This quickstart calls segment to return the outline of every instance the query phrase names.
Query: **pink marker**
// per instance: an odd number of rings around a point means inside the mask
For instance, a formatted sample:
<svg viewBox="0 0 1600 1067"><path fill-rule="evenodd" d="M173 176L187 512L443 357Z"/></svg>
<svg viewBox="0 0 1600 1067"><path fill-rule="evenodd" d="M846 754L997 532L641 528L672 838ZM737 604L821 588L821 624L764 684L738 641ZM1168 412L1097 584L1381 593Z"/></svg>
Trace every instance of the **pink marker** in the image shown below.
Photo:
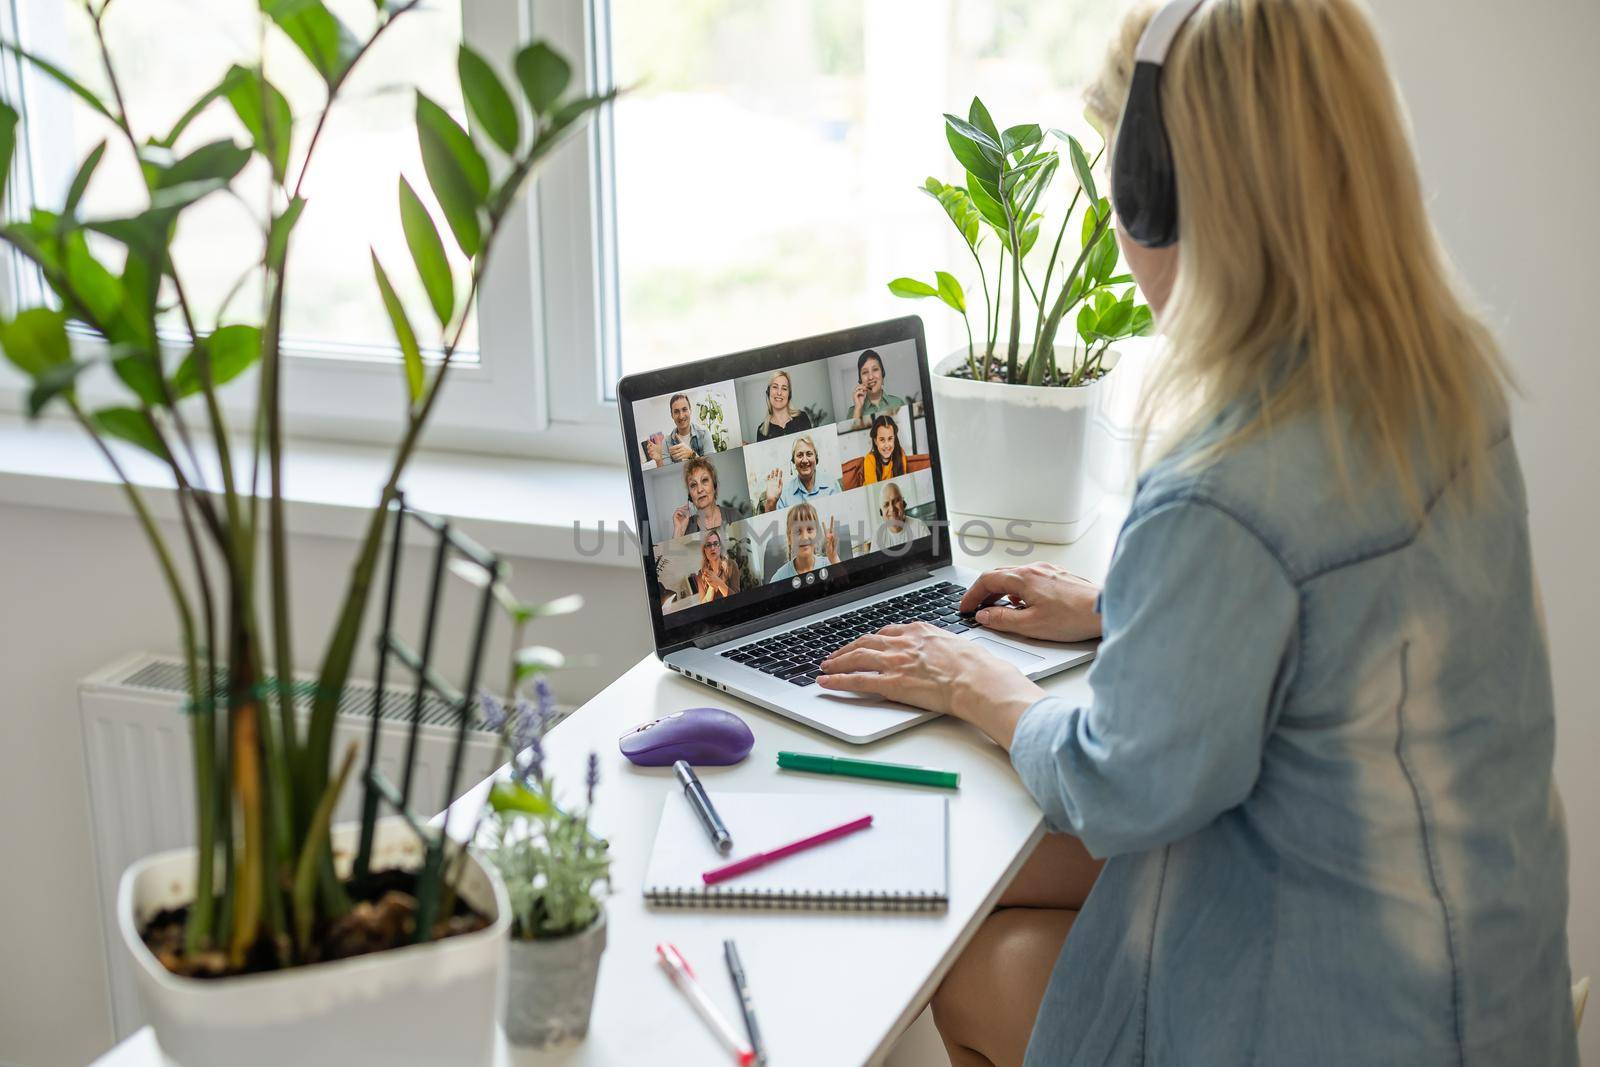
<svg viewBox="0 0 1600 1067"><path fill-rule="evenodd" d="M705 884L710 885L733 878L795 853L809 849L847 835L871 827L873 818L870 814L766 852L758 853L703 873L702 878Z"/></svg>
<svg viewBox="0 0 1600 1067"><path fill-rule="evenodd" d="M717 1010L695 977L687 961L673 944L663 942L655 945L660 964L677 987L691 1002L708 1025L713 1029L736 1058L741 1067L748 1067L755 1062L756 1055L753 1049L743 1041L725 1018Z"/></svg>

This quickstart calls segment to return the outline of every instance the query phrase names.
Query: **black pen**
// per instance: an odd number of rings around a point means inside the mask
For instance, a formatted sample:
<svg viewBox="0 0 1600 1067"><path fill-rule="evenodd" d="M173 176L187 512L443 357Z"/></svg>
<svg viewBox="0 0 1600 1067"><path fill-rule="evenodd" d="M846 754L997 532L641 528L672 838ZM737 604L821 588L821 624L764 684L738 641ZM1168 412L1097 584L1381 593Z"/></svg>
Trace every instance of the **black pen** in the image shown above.
<svg viewBox="0 0 1600 1067"><path fill-rule="evenodd" d="M731 851L733 842L725 826L712 805L706 792L689 763L679 760L674 763L674 770L684 788L685 792L714 846L720 854L726 854Z"/></svg>
<svg viewBox="0 0 1600 1067"><path fill-rule="evenodd" d="M755 1016L753 1002L744 971L733 940L724 939L725 957L733 984L739 999L742 1013L752 1048L755 1054L755 1064L764 1064L767 1060Z"/></svg>

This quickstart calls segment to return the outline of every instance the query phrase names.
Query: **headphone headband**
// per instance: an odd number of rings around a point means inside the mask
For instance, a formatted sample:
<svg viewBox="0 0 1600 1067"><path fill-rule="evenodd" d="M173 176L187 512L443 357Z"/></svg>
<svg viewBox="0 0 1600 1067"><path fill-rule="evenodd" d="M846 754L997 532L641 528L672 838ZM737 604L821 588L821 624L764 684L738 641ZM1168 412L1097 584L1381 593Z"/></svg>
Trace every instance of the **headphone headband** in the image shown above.
<svg viewBox="0 0 1600 1067"><path fill-rule="evenodd" d="M1112 198L1124 234L1146 247L1161 247L1172 244L1178 237L1178 209L1176 183L1169 142L1161 115L1160 74L1172 45L1182 27L1204 0L1171 0L1155 13L1143 32L1135 52L1135 68L1118 130L1112 160Z"/></svg>

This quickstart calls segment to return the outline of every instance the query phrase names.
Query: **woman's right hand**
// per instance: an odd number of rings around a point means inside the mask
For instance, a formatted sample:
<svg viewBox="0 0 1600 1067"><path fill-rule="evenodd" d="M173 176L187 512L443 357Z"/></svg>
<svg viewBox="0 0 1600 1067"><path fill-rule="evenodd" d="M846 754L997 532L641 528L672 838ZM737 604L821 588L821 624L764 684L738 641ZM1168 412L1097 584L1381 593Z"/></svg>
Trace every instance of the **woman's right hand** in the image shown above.
<svg viewBox="0 0 1600 1067"><path fill-rule="evenodd" d="M677 507L673 513L674 531L674 537L682 537L687 531L691 507L686 503Z"/></svg>
<svg viewBox="0 0 1600 1067"><path fill-rule="evenodd" d="M975 612L978 624L995 631L1051 641L1074 642L1101 637L1101 616L1094 610L1100 587L1053 564L1035 563L1023 566L999 568L983 573L960 601L959 611ZM995 604L1002 596L1010 599L1010 605Z"/></svg>
<svg viewBox="0 0 1600 1067"><path fill-rule="evenodd" d="M765 497L764 511L771 511L775 509L782 491L782 476L779 468L772 468L766 477L764 499Z"/></svg>

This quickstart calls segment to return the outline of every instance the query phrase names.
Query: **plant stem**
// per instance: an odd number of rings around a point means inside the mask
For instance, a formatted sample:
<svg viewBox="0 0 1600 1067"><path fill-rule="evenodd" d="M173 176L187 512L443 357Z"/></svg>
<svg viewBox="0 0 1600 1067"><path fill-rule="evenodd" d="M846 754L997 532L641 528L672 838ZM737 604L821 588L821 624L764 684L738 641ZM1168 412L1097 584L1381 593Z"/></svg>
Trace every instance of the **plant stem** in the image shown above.
<svg viewBox="0 0 1600 1067"><path fill-rule="evenodd" d="M978 369L976 359L975 347L968 314L963 310L962 316L968 338L967 361L969 373L974 380L978 380Z"/></svg>
<svg viewBox="0 0 1600 1067"><path fill-rule="evenodd" d="M990 293L986 274L975 244L968 244L969 251L973 257L979 273L985 300L985 326L987 345L985 353L985 379L987 375L987 365L993 354L993 335L989 331L989 325L994 313L991 309ZM968 327L970 335L970 324Z"/></svg>
<svg viewBox="0 0 1600 1067"><path fill-rule="evenodd" d="M1109 224L1111 213L1107 212L1104 216L1099 218L1089 240L1085 241L1078 257L1068 275L1064 278L1061 292L1046 321L1044 329L1037 341L1038 347L1053 346L1056 333L1065 314L1076 301L1069 302L1072 285L1088 256ZM1080 293L1077 299L1081 301L1087 292L1087 286L1084 293Z"/></svg>

